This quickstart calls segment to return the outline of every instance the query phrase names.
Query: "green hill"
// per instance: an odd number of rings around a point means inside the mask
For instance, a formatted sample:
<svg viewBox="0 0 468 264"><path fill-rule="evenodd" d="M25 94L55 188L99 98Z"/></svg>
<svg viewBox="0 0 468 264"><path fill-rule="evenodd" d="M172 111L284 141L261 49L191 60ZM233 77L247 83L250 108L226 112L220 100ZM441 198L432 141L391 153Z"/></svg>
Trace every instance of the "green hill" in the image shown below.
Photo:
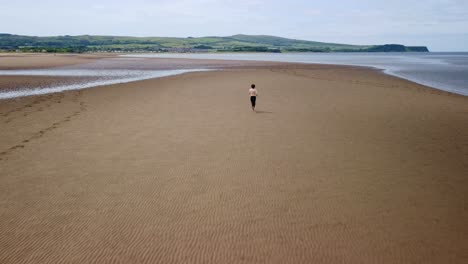
<svg viewBox="0 0 468 264"><path fill-rule="evenodd" d="M426 52L429 50L425 47L409 47L397 44L381 45L351 45L300 40L262 35L237 35L225 37L203 37L197 38L143 37L107 36L92 36L88 35L76 36L60 36L46 37L26 36L7 34L0 34L0 50L7 51L38 52L197 52L201 51L210 52L388 52L397 51L401 52L412 51Z"/></svg>

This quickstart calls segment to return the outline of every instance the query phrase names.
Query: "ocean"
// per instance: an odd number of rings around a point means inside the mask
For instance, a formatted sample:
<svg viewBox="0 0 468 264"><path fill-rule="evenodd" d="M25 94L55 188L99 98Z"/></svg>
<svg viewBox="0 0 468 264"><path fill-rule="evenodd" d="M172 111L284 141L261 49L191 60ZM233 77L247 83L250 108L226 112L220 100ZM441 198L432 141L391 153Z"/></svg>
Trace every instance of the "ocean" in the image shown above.
<svg viewBox="0 0 468 264"><path fill-rule="evenodd" d="M5 99L26 96L89 88L106 85L129 82L180 74L189 72L211 70L223 68L218 62L210 63L206 61L192 64L183 62L155 61L148 60L145 58L165 58L208 59L244 61L258 61L308 63L330 64L364 66L373 67L382 70L386 73L438 89L468 96L468 53L442 53L433 52L429 53L278 53L229 53L173 54L162 53L158 54L127 54L116 58L104 59L85 64L46 69L18 70L0 70L0 76L48 76L77 78L71 83L53 83L40 87L20 87L14 89L0 90L0 99Z"/></svg>
<svg viewBox="0 0 468 264"><path fill-rule="evenodd" d="M128 57L163 58L211 59L234 60L267 61L283 62L306 63L333 64L344 65L365 66L372 67L383 70L385 73L438 89L468 96L468 52L430 52L428 53L215 53L185 54L149 54L123 55Z"/></svg>

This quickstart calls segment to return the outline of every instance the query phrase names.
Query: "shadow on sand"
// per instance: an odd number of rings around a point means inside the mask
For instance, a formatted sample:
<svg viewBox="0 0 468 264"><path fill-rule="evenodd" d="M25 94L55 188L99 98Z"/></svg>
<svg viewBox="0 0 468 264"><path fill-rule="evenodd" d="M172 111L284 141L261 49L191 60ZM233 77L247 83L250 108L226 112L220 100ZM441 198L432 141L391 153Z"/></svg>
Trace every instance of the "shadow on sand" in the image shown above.
<svg viewBox="0 0 468 264"><path fill-rule="evenodd" d="M266 111L256 111L257 114L270 114L274 112Z"/></svg>

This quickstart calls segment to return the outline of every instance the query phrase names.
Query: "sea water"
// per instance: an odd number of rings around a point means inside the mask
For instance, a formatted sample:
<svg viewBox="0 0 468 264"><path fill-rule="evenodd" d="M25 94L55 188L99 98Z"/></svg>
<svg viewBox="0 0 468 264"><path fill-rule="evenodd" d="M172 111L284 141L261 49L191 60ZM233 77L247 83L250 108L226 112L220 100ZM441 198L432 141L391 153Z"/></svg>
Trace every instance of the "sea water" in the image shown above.
<svg viewBox="0 0 468 264"><path fill-rule="evenodd" d="M377 68L382 70L386 73L418 83L442 90L463 95L468 96L468 52L450 52L408 53L395 53L390 53L217 53L183 54L167 54L163 53L155 54L137 54L123 55L128 57L165 58L208 59L237 60L266 61L304 63L335 64L344 65L365 66Z"/></svg>

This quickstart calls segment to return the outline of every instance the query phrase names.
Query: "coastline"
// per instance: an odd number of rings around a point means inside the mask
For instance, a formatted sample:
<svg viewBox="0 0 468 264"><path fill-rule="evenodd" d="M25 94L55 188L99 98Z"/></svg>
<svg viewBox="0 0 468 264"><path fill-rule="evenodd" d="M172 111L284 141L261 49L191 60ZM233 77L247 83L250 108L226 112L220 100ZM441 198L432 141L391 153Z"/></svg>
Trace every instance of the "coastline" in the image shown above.
<svg viewBox="0 0 468 264"><path fill-rule="evenodd" d="M0 209L2 216L0 223L0 263L66 262L105 262L178 263L182 262L251 263L293 262L320 263L464 263L468 257L466 253L468 212L464 209L467 202L468 140L467 97L425 87L369 68L327 65L272 64L246 66L234 65L221 71L199 72L73 91L5 100L0 101L0 121L2 128L0 146ZM259 89L258 113L250 111L246 90L253 81Z"/></svg>
<svg viewBox="0 0 468 264"><path fill-rule="evenodd" d="M63 69L71 71L75 68L78 69L98 69L103 66L98 64L105 59L112 59L117 62L116 66L112 66L108 63L104 63L105 67L114 67L124 69L125 63L119 66L119 60L132 59L143 59L137 63L143 63L146 61L152 61L155 63L143 66L142 70L154 69L162 72L153 74L155 76L148 76L137 78L124 78L128 80L103 81L89 76L78 77L84 80L89 79L90 84L85 84L76 83L77 78L71 76L67 81L61 72L62 77L56 76L58 80L61 80L65 87L58 85L57 82L50 82L50 87L44 87L51 92L37 90L32 93L30 87L17 95L5 95L3 99L57 92L93 88L99 86L137 81L153 78L157 78L177 74L191 71L220 70L236 68L257 67L262 67L276 65L309 65L347 67L362 67L381 72L384 74L405 80L428 88L463 96L468 96L463 90L439 87L433 83L406 76L393 70L377 66L348 64L321 63L299 62L289 62L258 60L260 61L249 60L213 59L157 57L153 58L141 57L137 54L118 55L114 54L61 54L57 55L43 54L16 54L0 53L0 58L10 58L10 60L0 60L0 70L46 70ZM5 83L0 82L0 91L11 91L22 88L18 83L23 83L23 81L16 83L14 81ZM44 84L46 79L53 80L54 75L50 75L46 78L29 76L26 73L25 76L30 79L31 83L38 82ZM4 78L14 78L14 75L3 75ZM174 73L170 73L164 74L164 71L174 70ZM141 65L136 66L133 64L128 66L137 68ZM176 54L183 57L186 54ZM140 54L144 56L148 54Z"/></svg>
<svg viewBox="0 0 468 264"><path fill-rule="evenodd" d="M383 69L375 68L379 70L380 70L385 74L386 74L402 79L415 83L420 85L425 86L430 89L434 89L439 91L443 91L449 93L464 96L468 96L468 91L463 91L459 89L449 88L445 86L441 85L440 86L430 82L418 79L406 76L390 71L392 70Z"/></svg>
<svg viewBox="0 0 468 264"><path fill-rule="evenodd" d="M443 67L436 70L432 69L432 74L421 76L420 73L416 74L408 74L408 69L412 68L412 72L416 69L422 68L427 64L438 64L442 65L447 64L440 56L450 56L450 54L457 54L457 56L468 56L468 52L456 52L452 53L436 52L424 53L422 54L417 52L395 53L386 52L382 53L377 52L373 53L338 53L325 54L317 53L313 53L315 59L307 58L311 53L294 53L278 54L246 53L208 54L186 54L182 53L176 54L134 54L120 55L124 57L171 58L187 59L190 58L205 59L209 57L219 59L231 59L230 56L247 61L281 62L332 65L369 67L381 70L388 74L423 85L437 89L467 96L468 94L468 88L466 85L468 79L463 79L455 83L446 80L434 79L434 75L449 70ZM410 65L402 66L404 65L397 66L379 61L370 62L367 58L359 60L349 60L349 57L360 57L364 54L372 57L383 56L382 60L389 59L398 61L398 55L404 56L407 60L413 56L416 64L408 68ZM468 72L468 68L465 67L463 71ZM462 78L459 76L452 76L452 78ZM426 58L433 56L433 58L429 59ZM455 71L462 71L460 68ZM397 56L395 57L386 57L388 56ZM344 54L344 58L340 58Z"/></svg>

